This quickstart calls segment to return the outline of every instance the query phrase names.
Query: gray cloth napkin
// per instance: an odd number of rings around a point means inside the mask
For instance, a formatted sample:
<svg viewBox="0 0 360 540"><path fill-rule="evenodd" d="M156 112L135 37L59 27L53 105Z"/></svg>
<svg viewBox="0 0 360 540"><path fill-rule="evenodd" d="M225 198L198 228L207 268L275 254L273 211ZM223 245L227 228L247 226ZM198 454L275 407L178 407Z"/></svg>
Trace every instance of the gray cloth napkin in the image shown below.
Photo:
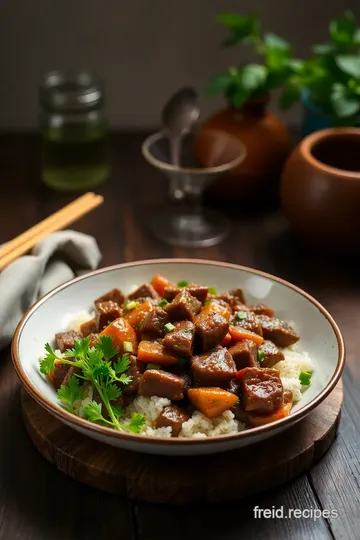
<svg viewBox="0 0 360 540"><path fill-rule="evenodd" d="M96 269L101 259L101 254L94 238L75 231L66 230L54 233L43 239L35 246L30 255L19 258L4 269L0 275L0 349L9 344L11 340L16 327L22 316L29 306L51 289L87 271Z"/></svg>

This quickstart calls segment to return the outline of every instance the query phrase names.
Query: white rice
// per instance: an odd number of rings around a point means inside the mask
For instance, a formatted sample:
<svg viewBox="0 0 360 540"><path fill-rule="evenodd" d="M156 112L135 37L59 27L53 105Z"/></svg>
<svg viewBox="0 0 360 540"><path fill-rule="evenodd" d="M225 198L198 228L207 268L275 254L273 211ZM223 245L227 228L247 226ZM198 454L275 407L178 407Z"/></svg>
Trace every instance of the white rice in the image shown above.
<svg viewBox="0 0 360 540"><path fill-rule="evenodd" d="M236 420L233 413L229 410L210 420L199 411L195 411L187 422L184 422L179 436L189 438L203 438L223 435L234 434L245 429L245 424ZM305 388L301 384L299 378L301 371L313 371L313 364L308 352L299 352L289 349L282 349L285 359L272 366L280 371L280 376L284 389L292 391L294 403L300 401ZM166 406L172 404L169 399L155 396L149 397L139 396L126 408L126 414L121 423L126 424L130 422L132 413L137 412L145 416L145 424L141 434L162 437L171 437L171 427L155 428L156 420ZM83 311L78 313L69 321L67 330L79 331L82 324L94 317L93 313ZM85 405L90 401L92 396L88 395L85 400L78 405L78 412L81 416Z"/></svg>

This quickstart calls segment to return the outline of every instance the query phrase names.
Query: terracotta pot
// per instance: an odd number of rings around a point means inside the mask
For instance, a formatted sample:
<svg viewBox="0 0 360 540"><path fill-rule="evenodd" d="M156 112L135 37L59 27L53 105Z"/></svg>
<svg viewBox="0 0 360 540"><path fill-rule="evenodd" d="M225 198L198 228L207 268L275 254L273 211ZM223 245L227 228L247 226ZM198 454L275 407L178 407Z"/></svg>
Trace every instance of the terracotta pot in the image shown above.
<svg viewBox="0 0 360 540"><path fill-rule="evenodd" d="M303 140L293 152L286 163L283 173L281 185L281 198L285 214L293 227L303 238L320 248L325 247L338 252L359 250L360 246L360 128L331 128L314 133Z"/></svg>
<svg viewBox="0 0 360 540"><path fill-rule="evenodd" d="M224 135L230 134L241 140L246 147L247 155L240 165L231 170L210 188L212 194L229 202L237 199L242 201L246 198L258 199L262 193L266 197L277 191L282 167L292 147L289 133L282 121L274 114L266 110L268 97L247 102L240 110L229 108L217 113L206 121L200 128L196 138L195 151L198 158L203 166L211 166L217 153L216 147L213 143L215 130L219 147L222 147L227 144Z"/></svg>

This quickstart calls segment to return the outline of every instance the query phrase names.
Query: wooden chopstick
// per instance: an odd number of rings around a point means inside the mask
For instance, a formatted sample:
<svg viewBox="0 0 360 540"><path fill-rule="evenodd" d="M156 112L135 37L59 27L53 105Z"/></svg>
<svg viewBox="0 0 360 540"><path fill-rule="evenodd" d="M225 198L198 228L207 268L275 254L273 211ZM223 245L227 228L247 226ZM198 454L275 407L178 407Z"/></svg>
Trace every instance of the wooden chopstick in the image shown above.
<svg viewBox="0 0 360 540"><path fill-rule="evenodd" d="M31 249L43 238L48 235L64 228L95 208L103 203L103 197L92 193L87 193L53 214L36 225L9 242L0 249L0 270Z"/></svg>

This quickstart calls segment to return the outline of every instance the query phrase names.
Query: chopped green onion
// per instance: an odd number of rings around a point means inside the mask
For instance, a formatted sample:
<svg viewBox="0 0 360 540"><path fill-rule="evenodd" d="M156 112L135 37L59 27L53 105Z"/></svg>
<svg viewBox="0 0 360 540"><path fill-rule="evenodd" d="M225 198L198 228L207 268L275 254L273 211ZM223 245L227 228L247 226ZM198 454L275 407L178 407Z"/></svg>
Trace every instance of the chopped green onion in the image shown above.
<svg viewBox="0 0 360 540"><path fill-rule="evenodd" d="M142 326L142 322L140 322L136 324L136 329L139 330L140 330Z"/></svg>
<svg viewBox="0 0 360 540"><path fill-rule="evenodd" d="M131 353L133 352L133 346L131 342L125 341L124 340L123 345L124 352Z"/></svg>
<svg viewBox="0 0 360 540"><path fill-rule="evenodd" d="M169 303L164 297L158 304L159 307L162 307L168 304Z"/></svg>
<svg viewBox="0 0 360 540"><path fill-rule="evenodd" d="M180 280L177 284L177 287L185 287L189 285L188 281L184 280L181 281Z"/></svg>
<svg viewBox="0 0 360 540"><path fill-rule="evenodd" d="M248 315L246 312L242 311L238 311L237 313L236 311L236 317L238 320L242 320L247 319Z"/></svg>
<svg viewBox="0 0 360 540"><path fill-rule="evenodd" d="M216 295L217 293L217 288L213 286L214 287L209 287L208 292L209 294Z"/></svg>
<svg viewBox="0 0 360 540"><path fill-rule="evenodd" d="M188 365L188 359L183 357L179 357L177 360L177 364L182 367L186 367L184 366Z"/></svg>
<svg viewBox="0 0 360 540"><path fill-rule="evenodd" d="M131 310L135 308L137 306L137 302L133 300L134 301L129 301L125 303L125 307L127 310Z"/></svg>
<svg viewBox="0 0 360 540"><path fill-rule="evenodd" d="M169 322L170 323L165 324L164 328L166 332L170 332L176 328L173 324Z"/></svg>
<svg viewBox="0 0 360 540"><path fill-rule="evenodd" d="M301 385L306 386L310 386L311 382L312 372L308 371L301 371L299 378Z"/></svg>
<svg viewBox="0 0 360 540"><path fill-rule="evenodd" d="M258 350L257 356L259 363L263 362L265 357L264 351L260 350Z"/></svg>
<svg viewBox="0 0 360 540"><path fill-rule="evenodd" d="M146 367L146 369L154 369L161 370L161 367L159 365L151 363L148 363Z"/></svg>
<svg viewBox="0 0 360 540"><path fill-rule="evenodd" d="M204 306L208 305L211 301L209 298L208 301L207 299L204 303Z"/></svg>

